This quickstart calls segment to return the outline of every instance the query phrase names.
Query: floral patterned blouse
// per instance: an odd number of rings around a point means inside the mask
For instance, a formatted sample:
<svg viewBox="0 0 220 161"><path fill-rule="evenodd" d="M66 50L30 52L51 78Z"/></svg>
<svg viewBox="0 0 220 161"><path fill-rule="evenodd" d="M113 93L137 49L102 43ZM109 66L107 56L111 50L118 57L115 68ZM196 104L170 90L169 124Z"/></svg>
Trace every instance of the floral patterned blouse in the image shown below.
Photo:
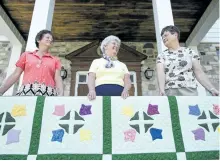
<svg viewBox="0 0 220 161"><path fill-rule="evenodd" d="M158 55L156 63L163 63L165 71L165 89L173 88L177 88L188 87L195 88L198 86L197 85L194 72L193 73L193 68L192 64L193 60L200 60L199 54L189 48L183 47L182 47L176 51L169 51L168 49L166 50L162 53Z"/></svg>

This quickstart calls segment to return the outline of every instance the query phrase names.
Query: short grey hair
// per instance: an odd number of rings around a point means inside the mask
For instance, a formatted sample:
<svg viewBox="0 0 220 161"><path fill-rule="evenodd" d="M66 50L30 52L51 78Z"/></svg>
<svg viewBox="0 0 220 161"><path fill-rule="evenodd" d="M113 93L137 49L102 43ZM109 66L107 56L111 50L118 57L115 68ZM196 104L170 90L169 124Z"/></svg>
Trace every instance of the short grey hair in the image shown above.
<svg viewBox="0 0 220 161"><path fill-rule="evenodd" d="M171 25L169 26L167 26L162 29L161 34L161 38L163 36L164 32L170 32L172 34L177 33L178 40L180 40L180 29L179 31L178 27Z"/></svg>
<svg viewBox="0 0 220 161"><path fill-rule="evenodd" d="M121 41L117 36L111 35L107 37L102 41L101 46L102 47L100 47L103 54L105 54L104 51L105 51L104 46L105 46L111 41L116 41L118 44L120 48L121 42Z"/></svg>

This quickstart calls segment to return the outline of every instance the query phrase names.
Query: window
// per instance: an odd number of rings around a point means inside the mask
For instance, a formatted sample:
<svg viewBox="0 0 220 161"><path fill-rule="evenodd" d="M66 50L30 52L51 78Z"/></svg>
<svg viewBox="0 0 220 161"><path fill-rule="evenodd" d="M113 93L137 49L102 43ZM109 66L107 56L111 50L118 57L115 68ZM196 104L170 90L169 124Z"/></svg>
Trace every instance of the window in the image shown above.
<svg viewBox="0 0 220 161"><path fill-rule="evenodd" d="M136 76L136 72L131 71L130 73L130 77L132 86L130 90L130 95L135 96L137 96L137 87Z"/></svg>
<svg viewBox="0 0 220 161"><path fill-rule="evenodd" d="M130 78L132 83L134 82L134 78L133 74L130 74Z"/></svg>
<svg viewBox="0 0 220 161"><path fill-rule="evenodd" d="M87 75L79 75L79 83L87 82Z"/></svg>
<svg viewBox="0 0 220 161"><path fill-rule="evenodd" d="M86 71L78 71L80 72L76 72L76 76L75 91L75 96L86 96L88 93L87 80L88 82L88 72Z"/></svg>

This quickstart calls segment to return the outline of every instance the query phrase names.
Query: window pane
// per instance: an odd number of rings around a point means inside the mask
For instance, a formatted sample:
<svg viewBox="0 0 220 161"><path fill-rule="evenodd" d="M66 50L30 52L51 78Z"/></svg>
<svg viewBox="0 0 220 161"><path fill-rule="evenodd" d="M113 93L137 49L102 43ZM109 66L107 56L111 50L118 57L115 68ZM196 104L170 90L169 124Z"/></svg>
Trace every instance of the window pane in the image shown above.
<svg viewBox="0 0 220 161"><path fill-rule="evenodd" d="M79 82L86 82L86 75L79 75Z"/></svg>
<svg viewBox="0 0 220 161"><path fill-rule="evenodd" d="M130 75L131 82L133 83L134 81L133 75Z"/></svg>

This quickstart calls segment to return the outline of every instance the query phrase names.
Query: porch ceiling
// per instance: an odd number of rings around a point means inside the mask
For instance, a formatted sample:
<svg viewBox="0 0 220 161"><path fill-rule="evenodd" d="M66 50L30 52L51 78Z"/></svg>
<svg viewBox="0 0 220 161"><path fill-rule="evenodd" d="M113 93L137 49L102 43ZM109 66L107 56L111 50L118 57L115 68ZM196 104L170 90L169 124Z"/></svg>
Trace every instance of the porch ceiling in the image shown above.
<svg viewBox="0 0 220 161"><path fill-rule="evenodd" d="M156 39L153 13L152 0L76 0L56 0L55 10L53 20L52 31L54 35L55 41L73 41L77 40L82 41L91 41L103 38L111 34L119 36L124 41L155 41ZM185 43L185 41L211 1L212 0L171 0L175 25L179 27L181 31L181 41ZM20 32L27 41L28 34L35 0L1 0L0 3L8 14Z"/></svg>

